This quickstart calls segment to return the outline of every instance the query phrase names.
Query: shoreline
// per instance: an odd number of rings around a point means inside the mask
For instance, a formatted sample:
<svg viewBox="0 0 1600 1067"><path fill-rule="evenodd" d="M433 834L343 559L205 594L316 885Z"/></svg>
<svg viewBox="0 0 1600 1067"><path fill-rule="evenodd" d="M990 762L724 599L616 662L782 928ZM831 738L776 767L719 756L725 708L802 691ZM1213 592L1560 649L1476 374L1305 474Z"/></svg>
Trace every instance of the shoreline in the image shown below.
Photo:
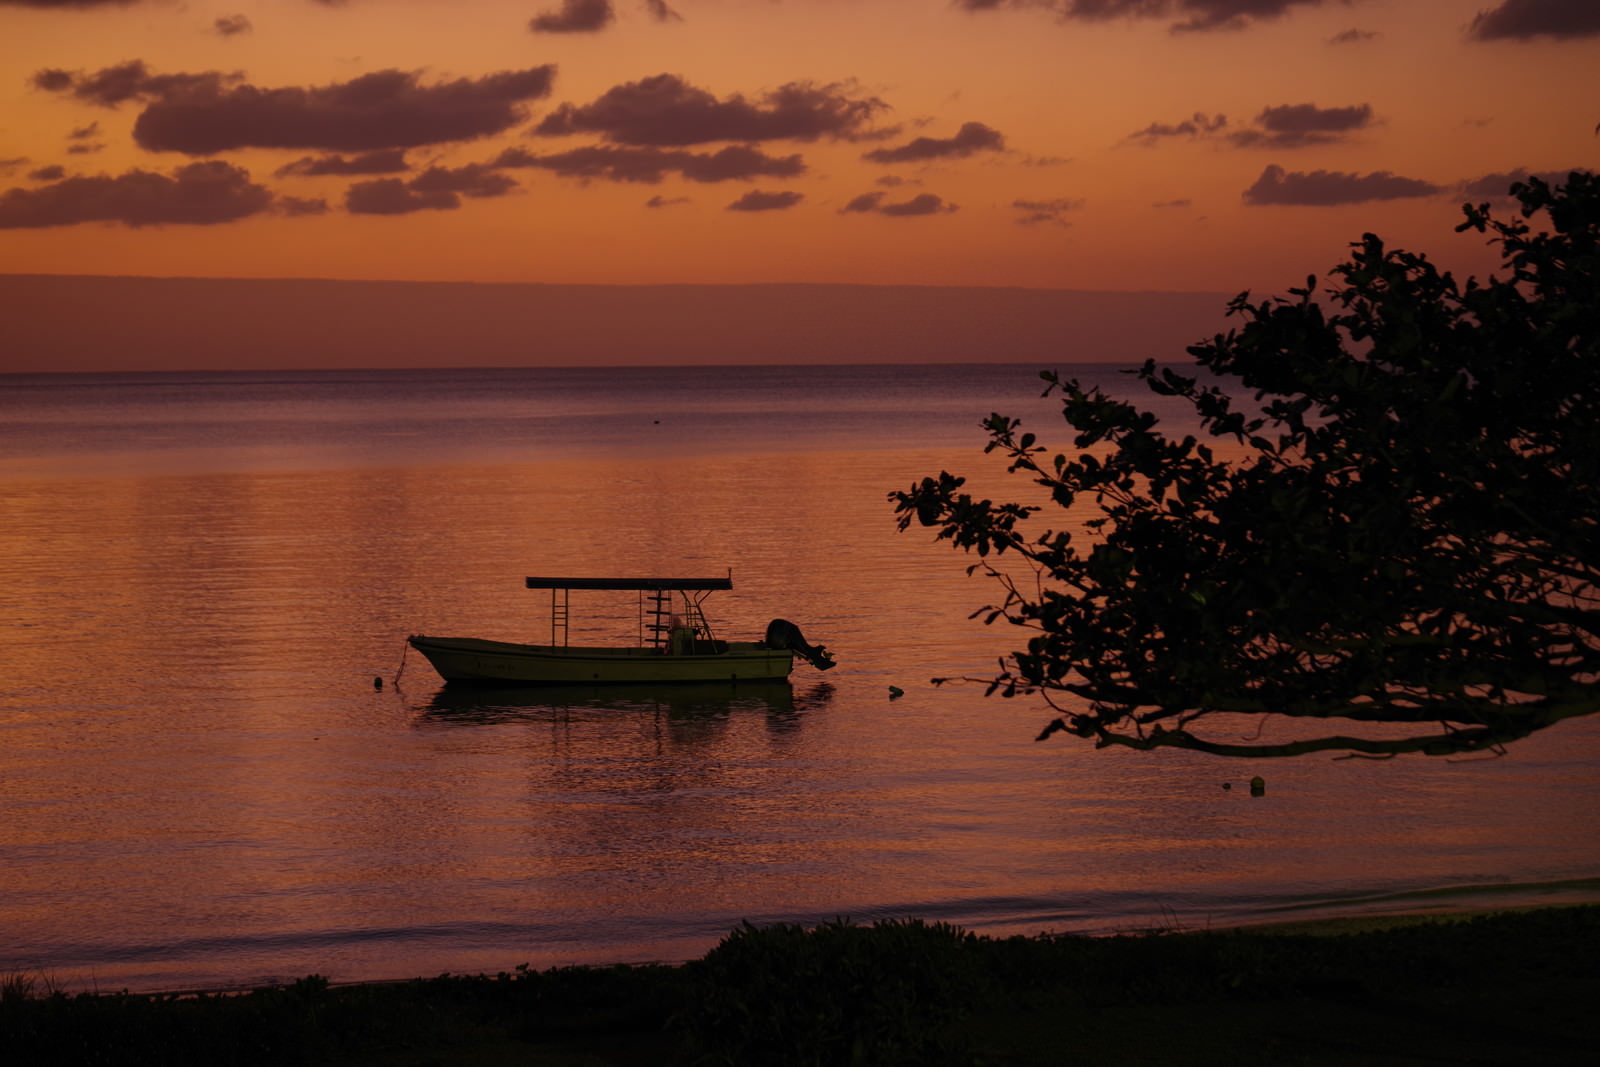
<svg viewBox="0 0 1600 1067"><path fill-rule="evenodd" d="M24 1062L151 1064L173 1062L351 1064L360 1067L494 1067L501 1064L839 1063L1059 1064L1066 1041L1077 1063L1207 1064L1298 1063L1578 1062L1592 1047L1592 1005L1600 995L1600 904L1561 904L1442 914L1422 913L1097 937L1079 935L991 938L923 922L740 928L703 957L684 963L575 967L334 985L314 974L287 985L230 993L146 994L29 992L13 974L0 997L0 1026Z"/></svg>

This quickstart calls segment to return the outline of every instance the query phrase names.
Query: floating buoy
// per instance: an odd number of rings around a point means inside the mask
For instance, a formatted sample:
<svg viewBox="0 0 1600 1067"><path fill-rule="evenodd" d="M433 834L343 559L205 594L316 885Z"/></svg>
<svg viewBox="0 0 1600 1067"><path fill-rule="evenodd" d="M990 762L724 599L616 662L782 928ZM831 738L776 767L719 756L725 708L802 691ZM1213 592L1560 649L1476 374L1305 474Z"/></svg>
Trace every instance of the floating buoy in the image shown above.
<svg viewBox="0 0 1600 1067"><path fill-rule="evenodd" d="M373 686L374 690L381 691L383 687L383 680L381 676L375 676L373 680Z"/></svg>
<svg viewBox="0 0 1600 1067"><path fill-rule="evenodd" d="M1232 782L1225 782L1221 784L1224 791L1231 791L1232 786Z"/></svg>
<svg viewBox="0 0 1600 1067"><path fill-rule="evenodd" d="M1250 780L1250 794L1255 797L1264 795L1265 789L1264 777L1256 776Z"/></svg>
<svg viewBox="0 0 1600 1067"><path fill-rule="evenodd" d="M903 695L904 691L900 688L896 686L891 685L888 686L889 694L889 699L893 700L897 699Z"/></svg>

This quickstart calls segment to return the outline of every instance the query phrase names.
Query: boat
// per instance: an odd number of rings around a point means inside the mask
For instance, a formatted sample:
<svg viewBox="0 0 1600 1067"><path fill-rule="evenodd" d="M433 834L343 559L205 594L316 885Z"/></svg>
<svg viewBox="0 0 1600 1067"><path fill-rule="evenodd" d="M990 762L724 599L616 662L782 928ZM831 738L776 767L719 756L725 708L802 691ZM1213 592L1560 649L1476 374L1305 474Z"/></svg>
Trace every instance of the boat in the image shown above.
<svg viewBox="0 0 1600 1067"><path fill-rule="evenodd" d="M548 685L722 682L788 679L797 656L824 672L836 664L824 646L808 643L798 626L782 618L771 620L761 641L725 641L714 636L702 606L713 591L733 589L731 574L725 578L526 577L526 588L550 591L551 637L549 644L528 644L469 637L408 636L408 641L447 683ZM570 645L571 592L597 590L638 592L638 630L634 644L622 646Z"/></svg>

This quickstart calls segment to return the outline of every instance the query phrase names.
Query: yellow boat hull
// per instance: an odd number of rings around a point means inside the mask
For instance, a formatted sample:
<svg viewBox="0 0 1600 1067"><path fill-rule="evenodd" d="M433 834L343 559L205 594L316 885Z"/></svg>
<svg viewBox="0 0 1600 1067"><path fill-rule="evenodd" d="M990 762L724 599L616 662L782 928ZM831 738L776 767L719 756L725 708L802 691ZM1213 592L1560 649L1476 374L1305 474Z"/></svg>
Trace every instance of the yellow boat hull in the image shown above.
<svg viewBox="0 0 1600 1067"><path fill-rule="evenodd" d="M473 638L433 637L416 634L407 639L446 681L538 685L662 683L786 679L793 667L793 652L752 642L697 642L697 650L675 653L640 647L576 647L520 644Z"/></svg>

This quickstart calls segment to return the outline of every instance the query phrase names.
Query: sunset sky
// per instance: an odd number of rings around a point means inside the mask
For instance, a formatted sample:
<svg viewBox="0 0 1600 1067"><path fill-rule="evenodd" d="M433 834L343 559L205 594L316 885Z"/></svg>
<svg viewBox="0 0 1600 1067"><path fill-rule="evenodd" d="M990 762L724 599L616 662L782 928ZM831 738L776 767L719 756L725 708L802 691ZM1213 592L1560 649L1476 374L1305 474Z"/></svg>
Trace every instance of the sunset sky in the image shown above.
<svg viewBox="0 0 1600 1067"><path fill-rule="evenodd" d="M1461 269L1487 269L1480 235L1453 236L1462 201L1494 197L1522 172L1559 175L1600 159L1600 4L1584 0L468 0L0 0L0 273L612 284L789 282L1120 290L1279 291L1333 265L1367 229Z"/></svg>

